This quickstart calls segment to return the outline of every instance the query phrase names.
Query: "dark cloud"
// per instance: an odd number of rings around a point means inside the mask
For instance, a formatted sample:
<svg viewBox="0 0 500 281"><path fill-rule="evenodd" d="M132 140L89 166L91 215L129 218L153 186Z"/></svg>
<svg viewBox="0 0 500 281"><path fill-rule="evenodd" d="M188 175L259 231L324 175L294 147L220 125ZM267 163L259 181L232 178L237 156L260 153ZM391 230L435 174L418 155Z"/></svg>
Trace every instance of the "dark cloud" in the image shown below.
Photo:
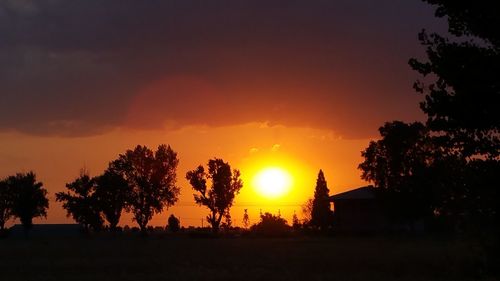
<svg viewBox="0 0 500 281"><path fill-rule="evenodd" d="M330 129L347 137L358 137L370 135L385 119L419 119L418 96L412 93L411 85L416 76L406 64L409 57L421 55L422 51L416 39L417 32L424 27L440 27L432 15L432 8L417 1L404 1L256 0L241 1L229 0L156 0L151 1L129 0L5 0L0 3L0 130L18 130L29 134L72 135L93 135L122 125L141 128L176 127L199 124L216 126L261 121L293 126L307 126Z"/></svg>

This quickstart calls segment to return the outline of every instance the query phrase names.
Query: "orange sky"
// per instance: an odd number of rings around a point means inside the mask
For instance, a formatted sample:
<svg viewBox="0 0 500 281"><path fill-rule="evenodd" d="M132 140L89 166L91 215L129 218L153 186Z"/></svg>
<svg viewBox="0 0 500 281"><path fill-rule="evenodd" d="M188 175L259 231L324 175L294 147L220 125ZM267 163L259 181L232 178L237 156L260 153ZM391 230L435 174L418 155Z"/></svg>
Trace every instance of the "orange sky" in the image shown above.
<svg viewBox="0 0 500 281"><path fill-rule="evenodd" d="M233 167L241 170L244 186L231 211L234 224L241 225L243 210L248 209L251 222L256 222L260 210L276 213L280 211L283 216L290 221L294 210L301 217L301 206L307 198L312 197L317 173L320 168L324 170L331 193L335 193L363 185L357 165L361 161L360 152L368 143L368 139L343 140L327 130L273 126L263 123L251 123L242 125L215 128L196 126L171 131L118 129L104 135L76 138L38 137L15 133L0 133L0 175L5 176L16 172L34 170L49 191L50 207L46 223L70 223L72 218L66 218L65 212L54 199L54 193L64 190L64 185L76 177L83 166L89 169L92 175L97 175L104 170L108 162L127 149L142 143L154 149L160 143L170 144L179 156L178 181L181 188L181 194L177 205L152 218L151 225L165 225L167 216L172 213L181 218L182 225L200 225L208 211L203 207L195 206L191 188L184 177L186 172L200 164L205 164L209 158L220 157L229 162ZM293 185L290 192L285 196L270 200L258 195L251 183L255 172L268 166L278 166L288 171L293 176ZM129 214L124 216L121 223L132 225Z"/></svg>
<svg viewBox="0 0 500 281"><path fill-rule="evenodd" d="M241 1L237 0L165 0L159 1L85 0L63 1L14 0L0 2L0 177L33 169L49 191L51 205L47 223L70 222L61 206L54 201L54 194L79 175L80 168L86 167L93 176L100 174L112 159L141 143L155 150L158 144L170 144L180 157L178 173L181 196L177 205L152 220L152 225L165 225L167 216L172 213L180 217L183 225L200 225L208 210L194 205L191 188L184 178L186 172L214 157L222 158L243 173L244 186L232 210L233 224L241 225L243 209L247 208L252 222L258 220L259 210L282 214L289 222L294 211L301 217L301 205L312 195L318 170L324 170L331 194L364 185L357 167L361 160L360 152L378 135L377 129L386 121L399 120L407 122L424 119L418 104L422 97L412 89L412 83L420 77L408 66L408 58L425 56L425 48L419 45L417 33L424 29L446 31L444 21L434 18L434 7L421 1L379 0L294 1L268 0ZM293 185L289 195L269 201L256 194L251 185L253 175L268 166L280 166L293 176ZM131 224L129 215L121 223Z"/></svg>

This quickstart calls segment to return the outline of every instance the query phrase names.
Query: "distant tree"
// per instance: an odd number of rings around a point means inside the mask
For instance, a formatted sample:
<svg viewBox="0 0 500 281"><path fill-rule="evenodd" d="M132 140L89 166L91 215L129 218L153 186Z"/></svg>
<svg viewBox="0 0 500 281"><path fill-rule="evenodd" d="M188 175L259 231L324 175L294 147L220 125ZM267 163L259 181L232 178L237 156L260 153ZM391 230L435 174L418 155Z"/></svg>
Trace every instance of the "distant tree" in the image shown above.
<svg viewBox="0 0 500 281"><path fill-rule="evenodd" d="M110 168L122 175L127 182L130 188L130 193L128 205L134 217L133 218L138 224L142 232L146 232L148 223L152 218L154 214L159 213L166 207L172 206L177 201L180 190L176 183L176 171L179 161L177 157L177 153L172 150L170 146L160 145L155 152L145 146L138 145L134 150L127 150L125 154L121 154L118 159L110 163Z"/></svg>
<svg viewBox="0 0 500 281"><path fill-rule="evenodd" d="M0 231L3 231L5 228L5 223L10 220L10 218L14 215L12 214L13 200L13 195L11 190L7 182L7 180L0 180Z"/></svg>
<svg viewBox="0 0 500 281"><path fill-rule="evenodd" d="M292 227L296 230L300 229L302 225L301 224L295 212L294 213L292 219Z"/></svg>
<svg viewBox="0 0 500 281"><path fill-rule="evenodd" d="M232 221L231 216L229 212L229 211L224 214L224 221L220 224L221 228L229 230L232 226Z"/></svg>
<svg viewBox="0 0 500 281"><path fill-rule="evenodd" d="M180 229L180 220L172 214L171 214L168 219L168 223L167 226L168 230L174 233L179 231Z"/></svg>
<svg viewBox="0 0 500 281"><path fill-rule="evenodd" d="M232 171L230 165L222 160L215 158L208 161L208 172L205 172L204 167L200 165L197 169L187 172L186 178L190 183L192 187L199 194L194 194L194 198L197 204L205 206L210 210L210 214L207 216L207 220L210 224L214 232L218 232L221 221L224 216L229 216L229 211L233 203L235 197L243 186L240 176L240 172L236 169ZM207 187L207 180L211 181L210 187Z"/></svg>
<svg viewBox="0 0 500 281"><path fill-rule="evenodd" d="M426 47L427 59L423 61L418 59L409 59L410 66L424 77L427 81L417 81L414 88L419 92L425 94L425 99L421 104L421 109L428 115L427 124L434 134L440 137L441 145L447 147L449 153L458 153L464 157L474 157L482 159L499 159L500 153L500 88L500 80L497 75L500 71L500 33L498 27L500 23L496 1L468 1L426 0L424 1L437 6L436 16L447 18L449 26L448 30L451 35L445 37L436 33L428 34L425 30L421 32L419 37L422 45Z"/></svg>
<svg viewBox="0 0 500 281"><path fill-rule="evenodd" d="M311 221L313 205L313 198L309 198L301 207L302 214L304 218L303 220L303 224L305 225L309 225Z"/></svg>
<svg viewBox="0 0 500 281"><path fill-rule="evenodd" d="M246 209L244 209L243 222L243 226L246 228L248 228L249 224L249 219L248 210Z"/></svg>
<svg viewBox="0 0 500 281"><path fill-rule="evenodd" d="M32 220L34 218L47 216L47 210L49 206L49 202L47 196L47 190L43 188L43 183L36 180L36 174L32 171L27 173L18 173L14 176L9 176L7 179L7 184L11 190L13 196L12 215L20 219L21 222L25 229L30 229L33 224Z"/></svg>
<svg viewBox="0 0 500 281"><path fill-rule="evenodd" d="M116 231L121 215L123 209L127 209L131 190L127 182L120 173L112 169L107 169L103 174L95 179L95 196L100 209L105 218L108 222L111 231Z"/></svg>
<svg viewBox="0 0 500 281"><path fill-rule="evenodd" d="M290 230L290 227L285 219L278 215L274 215L270 213L266 212L266 213L260 215L260 222L256 224L251 227L251 231L252 231L258 234L269 236L279 236L287 234Z"/></svg>
<svg viewBox="0 0 500 281"><path fill-rule="evenodd" d="M72 182L66 184L67 192L60 192L56 193L56 202L63 202L63 208L66 210L68 218L70 215L77 223L81 224L85 231L93 230L98 231L102 229L104 224L101 212L101 208L96 193L96 180L90 177L86 170L82 169L79 177Z"/></svg>
<svg viewBox="0 0 500 281"><path fill-rule="evenodd" d="M313 202L311 216L311 225L323 230L327 229L331 225L333 213L330 207L329 194L329 190L322 170L319 170L318 176L315 189Z"/></svg>

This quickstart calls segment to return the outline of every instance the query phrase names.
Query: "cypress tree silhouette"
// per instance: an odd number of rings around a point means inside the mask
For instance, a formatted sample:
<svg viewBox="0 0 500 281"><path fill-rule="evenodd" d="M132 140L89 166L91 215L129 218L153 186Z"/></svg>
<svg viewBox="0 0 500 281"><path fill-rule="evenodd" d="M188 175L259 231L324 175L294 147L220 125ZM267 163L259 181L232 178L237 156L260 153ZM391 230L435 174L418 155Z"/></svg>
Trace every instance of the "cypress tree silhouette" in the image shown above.
<svg viewBox="0 0 500 281"><path fill-rule="evenodd" d="M329 195L329 190L322 170L320 170L318 174L314 196L312 209L311 216L311 225L323 230L327 229L331 224L333 214L330 208Z"/></svg>

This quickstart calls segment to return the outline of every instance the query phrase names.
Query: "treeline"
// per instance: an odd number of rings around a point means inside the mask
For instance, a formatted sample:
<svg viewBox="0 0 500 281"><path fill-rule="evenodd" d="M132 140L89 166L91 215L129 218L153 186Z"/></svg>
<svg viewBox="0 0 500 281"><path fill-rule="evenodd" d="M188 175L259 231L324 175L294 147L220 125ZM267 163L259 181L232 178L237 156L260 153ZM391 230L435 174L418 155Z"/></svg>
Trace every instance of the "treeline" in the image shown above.
<svg viewBox="0 0 500 281"><path fill-rule="evenodd" d="M83 227L85 231L99 231L106 228L116 232L122 212L130 212L142 232L147 232L149 222L155 214L160 213L166 208L174 205L178 200L180 189L177 185L177 168L179 160L177 154L170 146L161 145L154 151L145 146L138 145L135 149L127 151L109 163L108 167L100 176L92 177L84 169L74 181L66 184L67 191L56 193L56 201L61 202L68 215ZM221 159L209 159L207 169L201 165L185 174L195 192L194 197L197 204L209 209L208 221L214 232L218 231L223 218L226 224L231 224L230 208L243 185L238 170L232 170L229 164ZM26 174L20 173L0 181L0 229L4 229L6 223L9 219L18 218L26 229L31 228L33 218L46 217L48 206L47 192L42 183L37 181L35 173L31 172ZM168 220L173 224L174 217Z"/></svg>
<svg viewBox="0 0 500 281"><path fill-rule="evenodd" d="M61 202L69 217L82 226L84 232L98 232L106 229L113 232L119 230L118 226L123 212L131 213L141 232L146 233L150 228L148 224L154 215L175 204L180 194L180 188L177 184L177 168L179 161L177 154L170 146L161 145L154 151L145 146L138 145L134 150L128 150L109 163L107 169L100 175L91 178L87 170L82 169L78 177L66 184L66 191L55 193L56 201ZM209 159L206 169L202 164L195 169L186 173L186 178L195 192L194 199L198 205L206 207L209 211L206 220L210 225L213 232L218 232L220 228L230 229L232 225L230 213L235 197L243 186L239 171L231 168L229 164L221 159ZM18 217L26 230L31 229L33 218L46 217L49 203L43 183L38 181L34 172L16 174L0 181L0 230L4 230L6 221ZM328 188L322 171L320 169L314 198L308 201L309 207L303 211L307 218L302 223L294 213L292 224L294 229L309 228L326 229L331 227L332 212L328 200ZM245 209L243 224L246 228L261 234L283 234L291 230L291 226L280 214L276 215L268 213L260 214L260 221L250 227L248 213ZM172 215L168 219L167 229L174 232L180 229L180 220Z"/></svg>

